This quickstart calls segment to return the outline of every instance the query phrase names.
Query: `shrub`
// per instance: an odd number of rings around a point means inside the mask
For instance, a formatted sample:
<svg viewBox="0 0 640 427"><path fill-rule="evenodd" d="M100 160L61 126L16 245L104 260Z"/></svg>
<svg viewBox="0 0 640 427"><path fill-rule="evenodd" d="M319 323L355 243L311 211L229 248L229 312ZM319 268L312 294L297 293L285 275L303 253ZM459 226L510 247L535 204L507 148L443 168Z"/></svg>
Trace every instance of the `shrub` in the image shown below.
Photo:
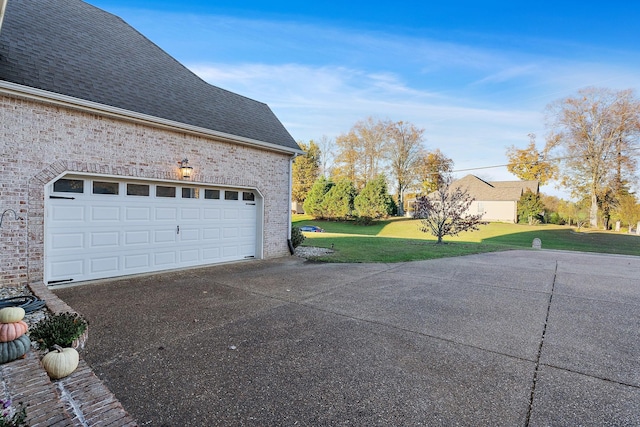
<svg viewBox="0 0 640 427"><path fill-rule="evenodd" d="M305 239L305 237L298 226L292 226L291 231L291 241L294 248L298 247L301 243L302 244Z"/></svg>
<svg viewBox="0 0 640 427"><path fill-rule="evenodd" d="M30 332L31 339L37 342L41 349L52 349L56 344L62 347L71 347L74 341L78 339L86 330L88 325L85 319L78 314L66 312L47 316L36 324Z"/></svg>

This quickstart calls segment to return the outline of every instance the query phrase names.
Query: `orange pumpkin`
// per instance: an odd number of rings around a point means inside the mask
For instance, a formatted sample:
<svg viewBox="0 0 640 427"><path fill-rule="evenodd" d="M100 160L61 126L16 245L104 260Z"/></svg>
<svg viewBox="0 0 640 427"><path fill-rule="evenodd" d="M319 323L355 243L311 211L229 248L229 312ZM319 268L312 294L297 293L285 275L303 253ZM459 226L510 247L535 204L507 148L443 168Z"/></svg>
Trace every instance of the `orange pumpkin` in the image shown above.
<svg viewBox="0 0 640 427"><path fill-rule="evenodd" d="M12 341L22 336L27 332L28 326L24 321L20 321L12 323L0 323L0 342L7 342Z"/></svg>

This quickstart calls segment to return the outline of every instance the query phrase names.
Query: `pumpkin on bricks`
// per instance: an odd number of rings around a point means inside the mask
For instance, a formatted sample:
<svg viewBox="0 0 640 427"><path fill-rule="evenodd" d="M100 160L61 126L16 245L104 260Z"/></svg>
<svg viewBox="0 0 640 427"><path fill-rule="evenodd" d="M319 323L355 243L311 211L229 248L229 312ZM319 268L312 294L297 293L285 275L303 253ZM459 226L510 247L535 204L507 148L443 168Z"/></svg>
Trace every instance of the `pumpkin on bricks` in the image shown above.
<svg viewBox="0 0 640 427"><path fill-rule="evenodd" d="M48 352L42 359L42 364L45 370L51 379L59 379L70 375L77 367L79 363L79 353L73 348L63 348L58 345L54 345L55 350Z"/></svg>
<svg viewBox="0 0 640 427"><path fill-rule="evenodd" d="M25 314L25 310L21 307L7 307L0 309L0 323L5 323L5 324L18 322L24 319Z"/></svg>
<svg viewBox="0 0 640 427"><path fill-rule="evenodd" d="M6 363L17 359L25 355L29 350L31 346L31 340L27 335L23 335L18 338L14 340L7 342L0 342L0 363Z"/></svg>
<svg viewBox="0 0 640 427"><path fill-rule="evenodd" d="M11 323L0 323L0 342L7 342L12 341L20 337L26 333L28 329L28 325L22 320L17 322Z"/></svg>

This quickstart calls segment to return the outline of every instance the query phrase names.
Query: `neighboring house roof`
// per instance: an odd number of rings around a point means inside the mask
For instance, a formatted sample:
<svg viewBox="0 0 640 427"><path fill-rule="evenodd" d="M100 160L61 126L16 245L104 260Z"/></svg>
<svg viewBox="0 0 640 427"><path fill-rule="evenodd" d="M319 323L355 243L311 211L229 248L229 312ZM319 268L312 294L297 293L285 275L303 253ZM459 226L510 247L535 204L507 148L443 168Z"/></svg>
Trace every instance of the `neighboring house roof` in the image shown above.
<svg viewBox="0 0 640 427"><path fill-rule="evenodd" d="M0 80L77 98L227 134L243 137L299 151L299 146L267 105L208 84L118 17L79 0L9 0L0 31Z"/></svg>
<svg viewBox="0 0 640 427"><path fill-rule="evenodd" d="M519 201L522 194L528 190L537 194L539 190L539 181L497 181L487 182L473 175L468 175L451 183L451 188L460 188L467 191L469 195L477 201Z"/></svg>

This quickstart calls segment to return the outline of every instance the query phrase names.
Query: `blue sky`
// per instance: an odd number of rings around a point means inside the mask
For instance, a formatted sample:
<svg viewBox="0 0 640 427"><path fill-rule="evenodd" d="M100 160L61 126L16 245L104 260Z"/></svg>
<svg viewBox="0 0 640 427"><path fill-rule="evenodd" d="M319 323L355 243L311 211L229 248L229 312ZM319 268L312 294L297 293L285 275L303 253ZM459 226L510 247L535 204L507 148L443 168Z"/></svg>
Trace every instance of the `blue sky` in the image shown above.
<svg viewBox="0 0 640 427"><path fill-rule="evenodd" d="M506 164L505 150L509 146L526 147L529 133L536 133L539 148L545 143L545 105L590 85L615 89L640 88L640 1L544 1L530 2L498 1L401 1L395 2L359 1L292 2L282 1L203 1L87 0L91 4L118 15L209 83L269 104L296 140L306 141L347 132L355 122L370 117L408 121L424 129L427 149L439 149L454 160L456 170ZM503 168L489 168L469 172L488 180L516 179ZM551 185L541 189L546 193L564 195Z"/></svg>

